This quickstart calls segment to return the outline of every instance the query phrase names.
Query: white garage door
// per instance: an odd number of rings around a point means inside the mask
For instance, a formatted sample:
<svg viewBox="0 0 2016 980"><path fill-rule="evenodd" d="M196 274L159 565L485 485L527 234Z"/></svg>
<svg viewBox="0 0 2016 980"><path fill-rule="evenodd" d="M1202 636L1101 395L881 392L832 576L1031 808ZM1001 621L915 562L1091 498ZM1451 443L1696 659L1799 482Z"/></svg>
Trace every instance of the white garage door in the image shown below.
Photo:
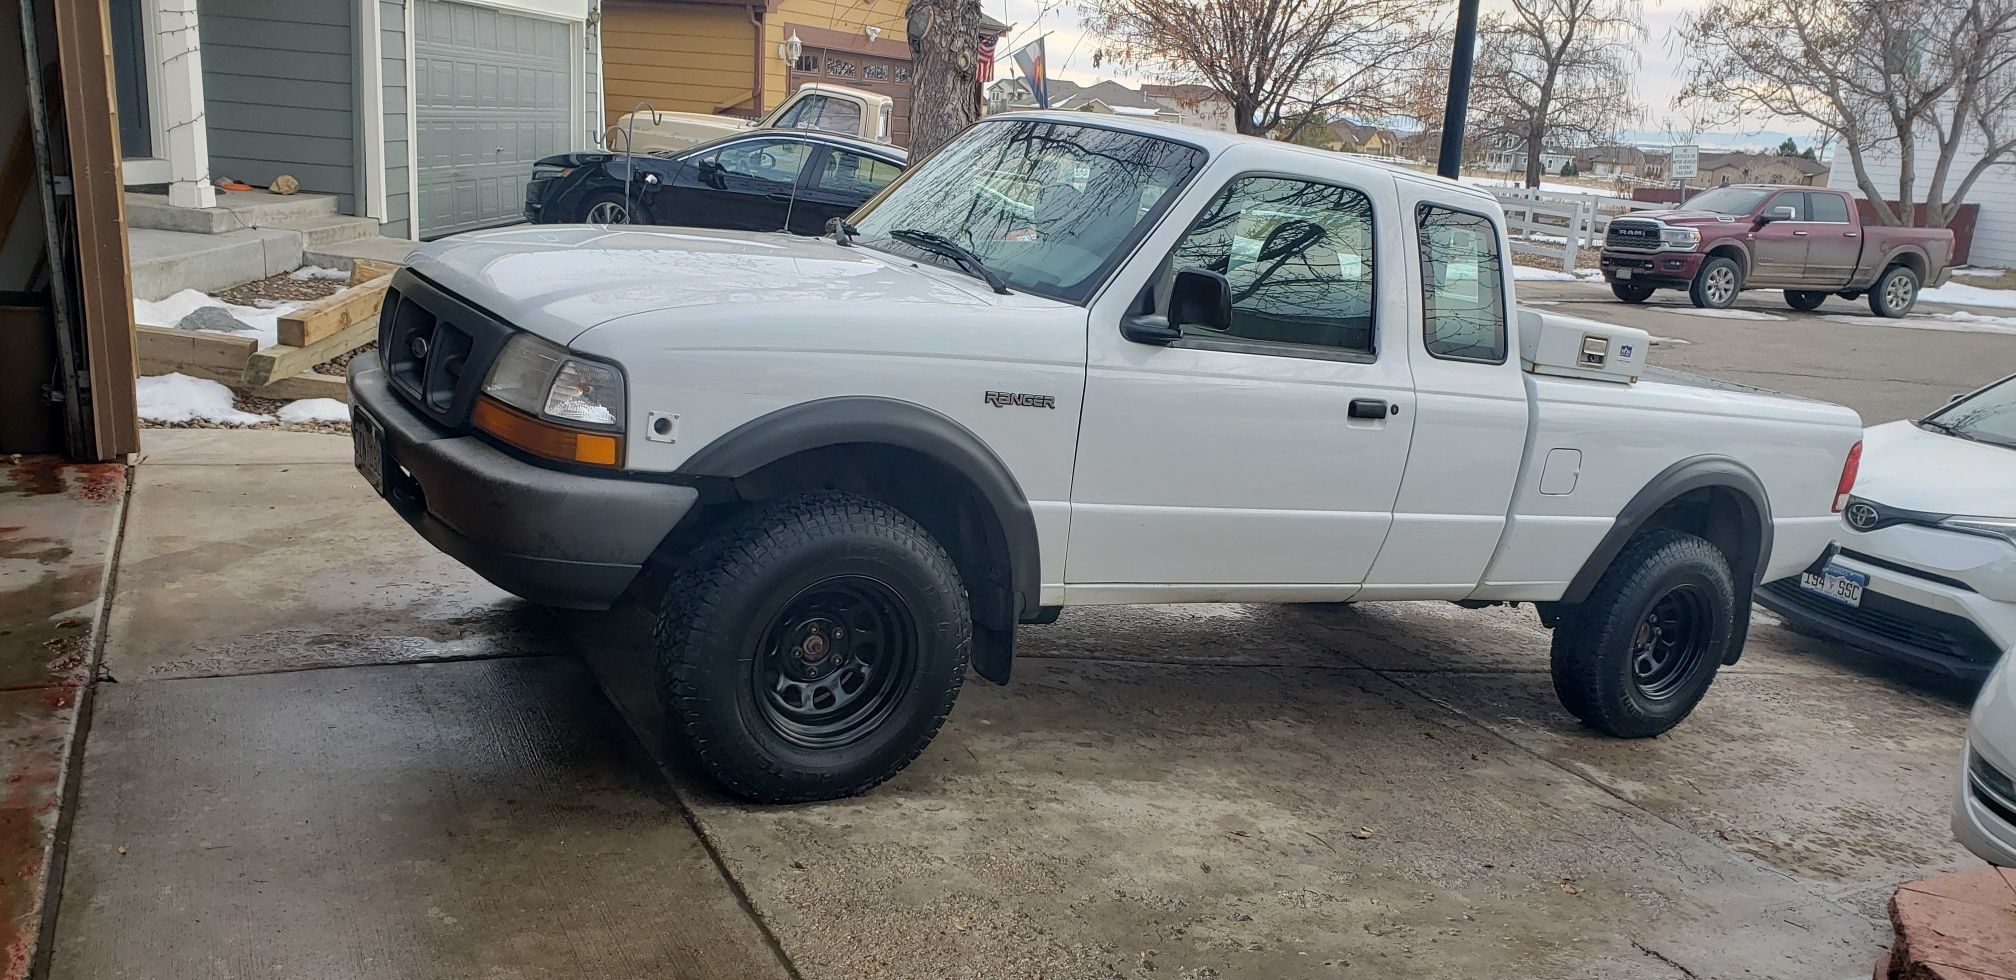
<svg viewBox="0 0 2016 980"><path fill-rule="evenodd" d="M572 100L570 25L447 0L419 0L415 8L416 114L420 234L428 238L521 220L524 187L535 159L567 150Z"/></svg>

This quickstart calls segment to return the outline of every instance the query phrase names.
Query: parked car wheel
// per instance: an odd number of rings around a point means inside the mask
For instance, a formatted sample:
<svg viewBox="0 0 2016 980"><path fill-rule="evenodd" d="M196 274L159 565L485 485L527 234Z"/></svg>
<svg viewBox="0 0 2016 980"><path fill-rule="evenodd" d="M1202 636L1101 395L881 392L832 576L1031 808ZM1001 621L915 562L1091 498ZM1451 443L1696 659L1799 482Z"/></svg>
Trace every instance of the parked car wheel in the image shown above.
<svg viewBox="0 0 2016 980"><path fill-rule="evenodd" d="M1732 307L1741 291L1743 278L1741 266L1734 260L1725 256L1718 256L1707 260L1699 270L1689 289L1690 300L1697 308L1722 309Z"/></svg>
<svg viewBox="0 0 2016 980"><path fill-rule="evenodd" d="M1872 312L1881 317L1892 318L1903 318L1914 307L1919 293L1920 281L1916 272L1904 266L1893 266L1885 271L1868 293L1868 302Z"/></svg>
<svg viewBox="0 0 2016 980"><path fill-rule="evenodd" d="M1681 531L1659 530L1637 537L1625 547L1584 602L1563 611L1552 641L1552 672L1557 693L1566 710L1593 728L1615 737L1640 738L1659 735L1675 727L1692 712L1710 686L1732 641L1736 623L1734 578L1722 553L1705 539Z"/></svg>
<svg viewBox="0 0 2016 980"><path fill-rule="evenodd" d="M1647 284L1617 281L1612 281L1611 286L1614 295L1625 303L1638 304L1642 303L1649 299L1655 292L1655 287Z"/></svg>
<svg viewBox="0 0 2016 980"><path fill-rule="evenodd" d="M1786 290L1784 294L1787 303L1791 308L1801 311L1814 311L1823 305L1829 294L1824 292L1792 290Z"/></svg>
<svg viewBox="0 0 2016 980"><path fill-rule="evenodd" d="M683 756L694 761L730 792L749 801L778 803L833 799L862 793L896 774L919 755L947 718L963 681L971 646L971 627L965 589L952 560L920 525L887 504L840 493L820 493L761 507L698 549L670 586L656 634L660 694Z"/></svg>
<svg viewBox="0 0 2016 980"><path fill-rule="evenodd" d="M618 224L651 224L648 214L641 201L627 201L624 192L610 191L593 194L583 202L582 223L611 225Z"/></svg>

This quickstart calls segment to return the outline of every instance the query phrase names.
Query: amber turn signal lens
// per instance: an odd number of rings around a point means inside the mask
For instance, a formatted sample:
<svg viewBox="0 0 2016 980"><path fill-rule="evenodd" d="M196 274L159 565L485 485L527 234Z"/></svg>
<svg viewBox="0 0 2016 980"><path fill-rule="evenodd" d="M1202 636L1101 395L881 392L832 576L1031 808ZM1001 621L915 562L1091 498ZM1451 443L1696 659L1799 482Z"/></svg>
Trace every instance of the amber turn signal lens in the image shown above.
<svg viewBox="0 0 2016 980"><path fill-rule="evenodd" d="M478 396L470 417L475 427L525 451L544 457L562 461L614 467L621 463L622 437L612 434L585 432L563 427L516 410L489 396Z"/></svg>

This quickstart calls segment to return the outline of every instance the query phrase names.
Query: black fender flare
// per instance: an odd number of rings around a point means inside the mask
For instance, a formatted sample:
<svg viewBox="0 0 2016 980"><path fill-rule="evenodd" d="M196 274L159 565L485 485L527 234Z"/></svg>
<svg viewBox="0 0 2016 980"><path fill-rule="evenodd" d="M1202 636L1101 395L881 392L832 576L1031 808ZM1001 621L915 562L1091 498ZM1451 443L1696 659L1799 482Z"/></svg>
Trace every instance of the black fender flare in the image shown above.
<svg viewBox="0 0 2016 980"><path fill-rule="evenodd" d="M1569 584L1560 601L1567 605L1584 601L1630 539L1645 528L1660 510L1688 492L1711 488L1731 490L1742 504L1747 531L1744 549L1732 558L1741 591L1739 613L1745 620L1749 593L1759 584L1772 548L1773 530L1768 494L1761 479L1749 467L1730 457L1708 453L1676 462L1650 480L1620 511L1615 522Z"/></svg>
<svg viewBox="0 0 2016 980"><path fill-rule="evenodd" d="M980 437L951 417L916 403L876 396L839 396L798 403L741 424L703 447L678 468L679 477L738 479L777 461L807 451L848 444L881 444L912 451L933 459L963 476L979 491L994 518L988 532L990 550L1006 555L1012 596L1005 623L986 623L985 613L975 616L986 624L1011 629L1016 621L1032 621L1041 616L1039 541L1029 500L1011 471Z"/></svg>

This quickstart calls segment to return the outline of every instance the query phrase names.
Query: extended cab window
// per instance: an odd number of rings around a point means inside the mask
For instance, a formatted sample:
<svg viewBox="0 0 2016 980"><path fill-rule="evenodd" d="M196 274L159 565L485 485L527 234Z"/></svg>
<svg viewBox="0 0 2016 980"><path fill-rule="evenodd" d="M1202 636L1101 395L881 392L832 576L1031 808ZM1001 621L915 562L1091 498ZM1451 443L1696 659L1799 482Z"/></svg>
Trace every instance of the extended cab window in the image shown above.
<svg viewBox="0 0 2016 980"><path fill-rule="evenodd" d="M1184 335L1364 352L1372 351L1373 222L1371 201L1362 193L1345 187L1274 177L1243 177L1232 182L1213 200L1172 254L1171 271L1192 268L1223 274L1232 290L1232 316L1225 331L1194 324L1182 325Z"/></svg>
<svg viewBox="0 0 2016 980"><path fill-rule="evenodd" d="M1814 222L1845 223L1849 222L1847 199L1837 194L1814 192L1809 194L1810 210L1809 220Z"/></svg>
<svg viewBox="0 0 2016 980"><path fill-rule="evenodd" d="M1497 232L1490 220L1480 215L1424 204L1417 211L1424 307L1424 338L1427 351L1437 358L1502 363L1507 354L1507 316L1503 293L1503 274Z"/></svg>
<svg viewBox="0 0 2016 980"><path fill-rule="evenodd" d="M855 153L831 150L815 179L815 186L821 189L849 195L870 196L894 180L901 172L897 165Z"/></svg>

